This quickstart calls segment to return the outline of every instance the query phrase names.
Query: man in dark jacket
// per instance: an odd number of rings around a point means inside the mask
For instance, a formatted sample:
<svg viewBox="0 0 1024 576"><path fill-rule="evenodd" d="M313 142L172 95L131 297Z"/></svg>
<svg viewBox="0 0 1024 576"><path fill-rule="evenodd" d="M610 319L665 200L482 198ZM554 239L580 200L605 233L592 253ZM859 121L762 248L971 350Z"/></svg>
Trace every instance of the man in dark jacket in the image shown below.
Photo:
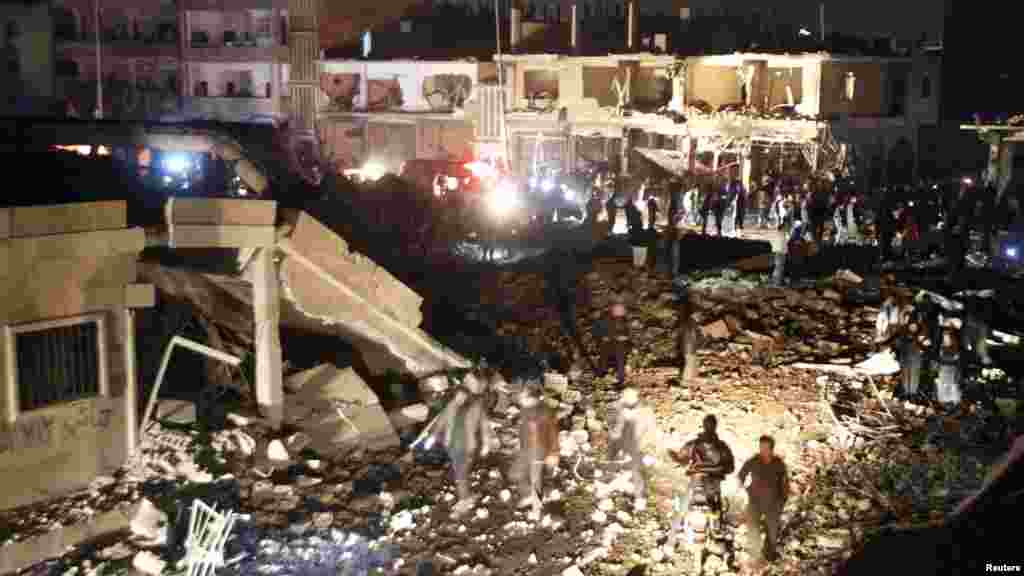
<svg viewBox="0 0 1024 576"><path fill-rule="evenodd" d="M744 486L748 477L752 480L747 488L748 502L746 517L748 532L748 551L756 568L767 560L774 560L777 555L777 542L781 512L789 496L789 488L788 473L784 462L774 454L774 439L769 436L762 436L759 440L759 453L745 462L738 473L739 486Z"/></svg>

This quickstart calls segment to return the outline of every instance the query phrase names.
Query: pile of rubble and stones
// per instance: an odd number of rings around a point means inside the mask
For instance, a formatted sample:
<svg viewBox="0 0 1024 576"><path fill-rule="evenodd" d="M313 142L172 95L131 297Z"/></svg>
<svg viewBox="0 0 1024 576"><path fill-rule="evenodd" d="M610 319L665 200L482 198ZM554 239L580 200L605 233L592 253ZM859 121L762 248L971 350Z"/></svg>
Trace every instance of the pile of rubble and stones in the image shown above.
<svg viewBox="0 0 1024 576"><path fill-rule="evenodd" d="M633 347L629 380L659 417L662 452L651 455L652 507L634 512L628 472L606 458L607 421L618 392L616 384L578 369L545 376L544 389L560 414L562 463L554 478L546 482L542 513L521 509L506 470L518 446L517 410L508 389L493 407L494 427L502 446L476 466L472 488L481 497L467 515L452 517L455 495L446 458L438 449L410 453L406 448L430 413L422 404L387 415L372 391L350 370L323 366L288 378L285 429L276 433L257 418L231 415L229 428L210 433L158 424L148 430L141 450L115 477L100 479L86 492L0 517L18 538L96 516L117 506L130 506L125 524L99 545L79 546L60 558L27 569L24 573L102 573L103 567L121 566L145 574L169 573L180 567L188 510L193 498L242 514L226 547L224 574L367 574L377 567L384 574L413 574L427 561L453 574L623 574L638 564L661 574L691 574L688 552L664 549L671 498L681 487L681 472L663 452L694 436L705 413L717 414L720 434L740 462L754 455L758 436L771 433L791 470L794 494L783 518L783 559L770 568L772 574L817 574L881 524L940 518L950 496L977 487L986 462L938 448L950 416L892 399L894 379L825 374L793 365L798 361L852 366L869 355L877 310L849 298L861 280L849 272L805 289L768 288L757 278L729 273L690 279L703 339L697 379L680 383L675 358L676 317L674 288L669 279L630 269L627 262L600 259L587 279L592 302L578 310L579 325L589 328L618 287L612 279L629 278ZM524 336L537 351L558 340L558 318L544 303L543 277L524 274L500 278L501 293L483 295L519 313L517 321L501 321L499 332ZM730 536L705 563L705 574L734 574L746 556L740 515L745 497L732 477L722 488L730 504ZM964 412L958 423L981 417ZM942 477L920 471L943 469Z"/></svg>

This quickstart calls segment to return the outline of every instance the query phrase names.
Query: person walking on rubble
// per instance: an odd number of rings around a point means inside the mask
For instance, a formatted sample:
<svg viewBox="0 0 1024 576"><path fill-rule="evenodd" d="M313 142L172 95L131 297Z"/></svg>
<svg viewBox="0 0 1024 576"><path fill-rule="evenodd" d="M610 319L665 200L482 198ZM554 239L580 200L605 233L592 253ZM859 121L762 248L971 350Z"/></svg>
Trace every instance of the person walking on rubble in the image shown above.
<svg viewBox="0 0 1024 576"><path fill-rule="evenodd" d="M643 467L643 448L642 441L649 438L656 433L656 417L650 407L640 403L637 389L627 387L620 398L612 425L609 429L609 456L613 459L623 456L629 459L628 466L632 474L634 505L634 511L642 511L646 509L646 484Z"/></svg>
<svg viewBox="0 0 1024 576"><path fill-rule="evenodd" d="M696 323L693 317L695 311L690 291L684 287L679 295L677 342L677 355L679 360L680 380L684 383L688 382L697 377L698 373L697 363L698 333Z"/></svg>
<svg viewBox="0 0 1024 576"><path fill-rule="evenodd" d="M543 501L542 483L545 467L554 473L559 463L559 443L557 417L552 408L546 404L541 396L534 391L527 389L519 395L520 413L520 445L519 454L513 464L510 476L517 481L520 498L519 508L531 507L538 513Z"/></svg>
<svg viewBox="0 0 1024 576"><path fill-rule="evenodd" d="M750 483L746 486L748 497L746 516L748 542L747 547L751 557L750 568L756 570L762 568L766 561L776 560L780 519L781 513L789 497L789 487L788 472L784 463L774 452L774 439L770 436L764 435L759 438L759 453L745 462L738 472L738 482L743 487L749 477Z"/></svg>
<svg viewBox="0 0 1024 576"><path fill-rule="evenodd" d="M453 515L458 516L463 514L473 506L475 499L470 491L469 476L477 457L487 458L493 442L493 434L487 413L485 402L485 396L493 376L488 374L468 374L463 380L456 392L453 401L445 408L444 427L439 431L443 436L443 443L451 460L458 501L453 510Z"/></svg>
<svg viewBox="0 0 1024 576"><path fill-rule="evenodd" d="M546 286L549 300L558 313L563 335L570 342L565 348L570 365L575 361L575 347L578 340L578 334L576 320L577 289L578 285L576 254L563 249L558 249L551 256L546 281Z"/></svg>
<svg viewBox="0 0 1024 576"><path fill-rule="evenodd" d="M721 494L720 486L726 477L735 470L735 461L731 449L717 434L718 419L714 414L707 414L702 421L702 431L697 437L690 440L678 451L669 450L669 456L677 463L686 467L686 474L691 479L678 508L685 514L694 491L699 491L711 499L720 498Z"/></svg>
<svg viewBox="0 0 1024 576"><path fill-rule="evenodd" d="M626 299L624 293L620 291L615 294L606 312L604 323L606 327L605 336L603 340L603 346L602 361L599 367L603 372L614 366L618 385L624 386L626 374L626 363L630 336L629 331L629 321L626 306Z"/></svg>

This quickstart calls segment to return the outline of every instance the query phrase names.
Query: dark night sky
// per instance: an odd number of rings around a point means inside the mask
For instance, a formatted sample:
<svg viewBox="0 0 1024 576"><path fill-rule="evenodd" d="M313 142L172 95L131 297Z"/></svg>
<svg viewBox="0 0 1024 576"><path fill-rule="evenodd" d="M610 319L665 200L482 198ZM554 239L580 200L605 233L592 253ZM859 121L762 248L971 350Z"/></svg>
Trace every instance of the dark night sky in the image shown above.
<svg viewBox="0 0 1024 576"><path fill-rule="evenodd" d="M826 31L833 31L862 35L892 35L903 40L916 41L924 31L930 39L941 39L943 0L825 0ZM689 4L697 11L701 8L717 6L734 6L739 10L747 8L777 9L788 16L790 20L806 20L804 26L818 33L818 7L820 2L813 0L690 0ZM645 4L658 5L667 0L639 0Z"/></svg>

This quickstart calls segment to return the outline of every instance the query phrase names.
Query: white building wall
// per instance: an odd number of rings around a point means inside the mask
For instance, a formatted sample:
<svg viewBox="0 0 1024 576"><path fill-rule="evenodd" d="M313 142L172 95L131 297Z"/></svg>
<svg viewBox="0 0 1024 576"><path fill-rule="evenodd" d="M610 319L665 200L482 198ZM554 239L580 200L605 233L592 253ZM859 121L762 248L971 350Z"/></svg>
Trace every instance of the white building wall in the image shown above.
<svg viewBox="0 0 1024 576"><path fill-rule="evenodd" d="M362 83L368 80L388 80L397 77L403 96L402 111L426 111L432 108L423 96L422 86L425 79L431 76L442 74L463 75L469 77L474 88L479 80L479 64L474 62L428 62L406 61L320 61L320 73L325 74L358 74ZM362 85L355 103L355 108L364 108L366 104L367 90Z"/></svg>

